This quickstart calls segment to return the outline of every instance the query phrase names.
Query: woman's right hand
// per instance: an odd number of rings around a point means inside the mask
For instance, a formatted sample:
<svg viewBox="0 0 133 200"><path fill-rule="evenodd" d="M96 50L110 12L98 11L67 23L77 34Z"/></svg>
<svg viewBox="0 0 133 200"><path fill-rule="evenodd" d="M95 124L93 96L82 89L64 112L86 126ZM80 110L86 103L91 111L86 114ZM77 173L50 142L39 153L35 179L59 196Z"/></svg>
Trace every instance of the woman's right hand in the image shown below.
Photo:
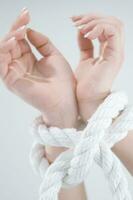
<svg viewBox="0 0 133 200"><path fill-rule="evenodd" d="M36 108L41 111L45 122L48 125L63 127L70 127L75 126L76 121L77 117L77 108L75 94L75 83L73 74L70 66L63 56L56 48L47 37L36 31L26 28L26 26L30 20L29 12L25 8L12 26L10 32L6 36L0 43L0 75L3 81L8 88L10 90L30 104ZM25 38L26 31L29 42L39 51L42 56L40 60L37 59L32 50L28 42Z"/></svg>

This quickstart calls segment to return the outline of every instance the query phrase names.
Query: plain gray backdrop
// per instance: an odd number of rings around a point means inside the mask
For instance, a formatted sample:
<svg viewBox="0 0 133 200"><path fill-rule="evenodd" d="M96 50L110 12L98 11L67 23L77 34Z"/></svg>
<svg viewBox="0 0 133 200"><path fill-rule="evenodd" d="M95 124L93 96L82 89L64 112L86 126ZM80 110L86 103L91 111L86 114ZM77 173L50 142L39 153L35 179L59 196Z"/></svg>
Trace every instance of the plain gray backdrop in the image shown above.
<svg viewBox="0 0 133 200"><path fill-rule="evenodd" d="M132 22L133 14L133 0L128 0L124 1L118 0L73 0L69 1L65 0L33 0L24 1L14 0L0 0L0 37L2 38L9 29L10 25L23 7L28 7L30 11L32 20L29 26L33 27L49 36L54 43L69 61L73 69L75 68L78 62L79 56L76 40L76 30L72 23L71 24L70 16L78 14L97 12L104 13L108 15L113 15L120 18L125 23L126 37L126 51L125 62L121 71L114 85L115 89L125 90L128 94L130 103L133 103L133 93L132 89L133 83L133 20ZM34 175L29 163L29 155L32 139L29 133L29 127L34 117L38 115L38 111L37 111L12 94L0 82L0 199L5 200L38 200L38 189L41 182L40 178ZM88 194L88 199L93 200L111 200L112 198L108 185L101 170L94 164L86 181L86 185ZM133 196L133 179L125 169L124 169L128 179L130 189Z"/></svg>

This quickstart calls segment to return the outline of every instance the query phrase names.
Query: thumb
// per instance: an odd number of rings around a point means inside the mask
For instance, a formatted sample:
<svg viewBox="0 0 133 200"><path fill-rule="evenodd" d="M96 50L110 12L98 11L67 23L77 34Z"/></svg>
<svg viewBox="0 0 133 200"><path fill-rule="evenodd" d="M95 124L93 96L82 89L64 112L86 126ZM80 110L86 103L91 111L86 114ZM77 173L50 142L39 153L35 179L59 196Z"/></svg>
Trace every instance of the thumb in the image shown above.
<svg viewBox="0 0 133 200"><path fill-rule="evenodd" d="M54 54L58 52L59 52L56 48L51 42L48 37L34 30L29 28L28 30L27 28L27 35L28 39L35 48L39 51L41 55L45 56L49 56Z"/></svg>
<svg viewBox="0 0 133 200"><path fill-rule="evenodd" d="M93 58L93 45L92 41L87 38L84 38L84 36L79 30L78 33L78 43L80 51L81 60L84 60L89 58Z"/></svg>

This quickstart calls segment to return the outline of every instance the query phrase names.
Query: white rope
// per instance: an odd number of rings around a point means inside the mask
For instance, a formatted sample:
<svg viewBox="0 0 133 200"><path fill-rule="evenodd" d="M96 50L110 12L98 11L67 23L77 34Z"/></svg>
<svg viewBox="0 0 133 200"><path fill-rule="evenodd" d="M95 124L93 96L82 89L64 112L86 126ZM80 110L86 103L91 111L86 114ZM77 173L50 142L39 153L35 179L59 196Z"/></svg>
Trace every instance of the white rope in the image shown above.
<svg viewBox="0 0 133 200"><path fill-rule="evenodd" d="M115 199L120 200L128 200L132 199L128 190L128 185L119 160L110 149L113 145L122 139L127 135L129 130L133 129L133 108L127 106L128 102L127 98L125 94L121 92L113 93L107 97L90 119L86 127L83 131L78 131L75 129L61 129L54 127L47 128L40 117L35 120L32 127L32 133L34 137L35 141L32 148L31 155L31 163L36 172L40 174L43 180L40 189L40 200L57 200L59 191L63 187L68 187L76 185L84 181L89 172L93 162L94 161L103 169L104 173L107 178L113 195ZM45 157L45 145L65 147L69 148L68 150L60 154L56 160L49 166L48 162Z"/></svg>

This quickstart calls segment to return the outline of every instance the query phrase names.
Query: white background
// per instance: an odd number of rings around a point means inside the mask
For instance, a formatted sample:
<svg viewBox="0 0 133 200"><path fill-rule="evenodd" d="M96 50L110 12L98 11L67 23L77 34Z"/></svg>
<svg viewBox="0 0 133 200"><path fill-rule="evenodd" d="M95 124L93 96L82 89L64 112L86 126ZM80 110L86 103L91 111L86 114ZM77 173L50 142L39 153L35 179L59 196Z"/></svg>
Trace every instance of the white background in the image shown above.
<svg viewBox="0 0 133 200"><path fill-rule="evenodd" d="M132 22L133 15L133 1L131 0L122 1L118 0L87 0L55 0L33 0L25 1L11 0L0 0L0 37L3 37L8 30L12 22L19 13L19 12L24 6L28 7L31 13L32 19L30 26L48 35L69 61L74 69L77 64L79 55L76 40L76 31L69 18L72 15L86 13L99 12L120 17L125 24L126 34L126 56L124 65L114 85L114 88L125 90L129 97L130 102L133 103L133 93L132 89L133 81L133 20ZM5 200L38 200L38 189L41 181L40 178L35 176L32 171L29 162L29 152L32 138L29 133L29 126L33 119L38 113L37 111L9 92L1 83L0 86L0 199ZM88 199L95 200L111 200L112 198L106 181L100 169L94 165L87 179L87 190L89 197ZM133 178L126 172L132 194L133 196Z"/></svg>

